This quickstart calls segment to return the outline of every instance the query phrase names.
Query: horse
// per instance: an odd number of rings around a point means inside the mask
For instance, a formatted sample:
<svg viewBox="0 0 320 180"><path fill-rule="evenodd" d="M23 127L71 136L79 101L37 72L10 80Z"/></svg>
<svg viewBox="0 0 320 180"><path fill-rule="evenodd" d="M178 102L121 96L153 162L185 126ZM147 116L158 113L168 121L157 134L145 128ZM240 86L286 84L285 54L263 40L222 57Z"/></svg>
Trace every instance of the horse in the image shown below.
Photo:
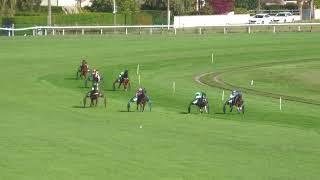
<svg viewBox="0 0 320 180"><path fill-rule="evenodd" d="M104 105L106 109L107 103L107 99L105 95L97 90L98 89L95 89L93 90L86 95L83 99L83 106L85 109L86 105L87 98L90 98L90 107L97 107L98 103L98 99L101 98L105 99L104 100Z"/></svg>
<svg viewBox="0 0 320 180"><path fill-rule="evenodd" d="M119 89L123 83L123 86L125 91L130 90L131 90L131 84L129 78L123 78L123 80L116 79L113 83L113 91L117 90L116 89L115 84L118 83L119 83L118 88Z"/></svg>
<svg viewBox="0 0 320 180"><path fill-rule="evenodd" d="M88 74L90 71L87 64L82 64L78 70L76 74L76 79L82 78L80 79L86 79L88 78Z"/></svg>
<svg viewBox="0 0 320 180"><path fill-rule="evenodd" d="M234 99L230 104L229 100L225 102L223 108L223 112L226 113L226 107L228 104L230 108L230 112L234 111L233 110L234 105L237 109L238 113L242 112L244 115L245 110L244 101L241 94L240 94L235 97L234 98Z"/></svg>
<svg viewBox="0 0 320 180"><path fill-rule="evenodd" d="M200 113L207 112L205 113L209 113L210 110L209 103L208 99L205 97L201 97L201 98L194 100L191 102L190 103L188 107L188 113L192 112L191 111L191 106L196 105L198 108L199 106L199 109Z"/></svg>
<svg viewBox="0 0 320 180"><path fill-rule="evenodd" d="M127 104L127 109L129 113L130 111L131 103L134 102L136 102L137 105L136 110L138 111L140 106L140 112L143 112L145 108L145 105L148 103L150 113L152 108L152 103L150 98L147 96L145 95L141 95L137 97L135 96L129 100Z"/></svg>

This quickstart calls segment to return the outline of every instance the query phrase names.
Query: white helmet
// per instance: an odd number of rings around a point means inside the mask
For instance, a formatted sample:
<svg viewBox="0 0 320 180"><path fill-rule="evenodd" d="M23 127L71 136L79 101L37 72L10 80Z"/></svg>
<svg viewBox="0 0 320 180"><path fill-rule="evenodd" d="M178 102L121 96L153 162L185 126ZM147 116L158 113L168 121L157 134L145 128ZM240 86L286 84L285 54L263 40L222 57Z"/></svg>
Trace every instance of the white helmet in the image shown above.
<svg viewBox="0 0 320 180"><path fill-rule="evenodd" d="M141 88L139 88L138 91L143 91L143 89Z"/></svg>

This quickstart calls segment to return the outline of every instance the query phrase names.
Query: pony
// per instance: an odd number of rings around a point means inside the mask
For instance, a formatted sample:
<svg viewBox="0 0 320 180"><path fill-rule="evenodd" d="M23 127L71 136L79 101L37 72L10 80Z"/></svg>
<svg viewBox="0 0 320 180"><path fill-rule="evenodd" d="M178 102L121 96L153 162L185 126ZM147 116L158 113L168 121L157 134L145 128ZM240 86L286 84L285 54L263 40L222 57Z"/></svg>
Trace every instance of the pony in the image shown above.
<svg viewBox="0 0 320 180"><path fill-rule="evenodd" d="M188 107L188 113L192 112L191 111L191 107L194 105L198 107L201 114L202 113L204 112L209 113L210 110L209 103L208 99L206 97L202 97L198 99L196 99L191 102L190 103Z"/></svg>
<svg viewBox="0 0 320 180"><path fill-rule="evenodd" d="M233 110L234 105L236 107L238 112L240 113L241 111L244 115L245 110L244 101L242 97L242 94L238 94L238 95L234 97L234 99L230 102L229 100L225 102L223 108L223 112L226 113L226 107L228 104L230 108L230 112L234 111Z"/></svg>

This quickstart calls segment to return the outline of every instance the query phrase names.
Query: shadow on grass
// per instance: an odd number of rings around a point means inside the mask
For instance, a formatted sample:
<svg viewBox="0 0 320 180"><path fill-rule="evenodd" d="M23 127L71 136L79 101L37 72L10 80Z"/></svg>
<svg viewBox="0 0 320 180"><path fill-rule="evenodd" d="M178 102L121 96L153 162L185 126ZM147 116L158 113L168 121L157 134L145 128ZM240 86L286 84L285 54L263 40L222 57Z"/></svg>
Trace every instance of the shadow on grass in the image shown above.
<svg viewBox="0 0 320 180"><path fill-rule="evenodd" d="M136 111L130 111L124 110L119 110L118 112L127 113L138 112Z"/></svg>
<svg viewBox="0 0 320 180"><path fill-rule="evenodd" d="M76 81L81 79L77 79L73 77L74 78L70 77L65 77L64 80L69 80L72 81L70 80Z"/></svg>
<svg viewBox="0 0 320 180"><path fill-rule="evenodd" d="M89 107L85 107L78 105L73 105L72 108L82 108L80 109L84 108L88 108Z"/></svg>

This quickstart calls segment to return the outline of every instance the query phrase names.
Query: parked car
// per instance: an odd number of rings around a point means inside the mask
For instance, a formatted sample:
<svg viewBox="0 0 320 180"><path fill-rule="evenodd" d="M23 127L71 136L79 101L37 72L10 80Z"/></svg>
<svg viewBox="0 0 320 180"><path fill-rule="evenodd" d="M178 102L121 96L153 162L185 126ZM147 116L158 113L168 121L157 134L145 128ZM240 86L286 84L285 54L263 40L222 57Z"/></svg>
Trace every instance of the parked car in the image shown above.
<svg viewBox="0 0 320 180"><path fill-rule="evenodd" d="M254 15L249 21L249 24L270 24L268 23L272 22L273 19L272 18L269 14L258 14Z"/></svg>
<svg viewBox="0 0 320 180"><path fill-rule="evenodd" d="M282 12L278 13L274 16L273 21L273 22L278 23L278 22L283 23L290 22L294 22L294 16L289 12Z"/></svg>

